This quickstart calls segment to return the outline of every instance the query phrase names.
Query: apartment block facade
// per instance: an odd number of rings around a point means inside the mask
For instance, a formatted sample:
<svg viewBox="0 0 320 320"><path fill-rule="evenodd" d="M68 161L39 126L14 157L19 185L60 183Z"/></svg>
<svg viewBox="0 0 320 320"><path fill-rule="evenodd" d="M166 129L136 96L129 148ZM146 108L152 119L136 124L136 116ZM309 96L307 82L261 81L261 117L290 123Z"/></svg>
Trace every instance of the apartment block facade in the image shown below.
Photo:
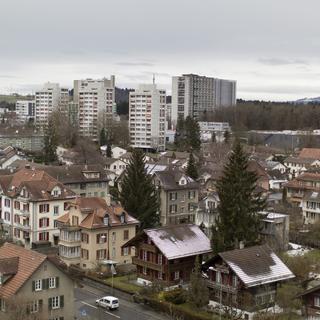
<svg viewBox="0 0 320 320"><path fill-rule="evenodd" d="M48 122L49 117L52 112L58 108L64 110L69 102L69 90L66 88L61 88L58 83L48 83L50 82L44 84L43 88L35 93L35 120L36 126L42 128L46 126Z"/></svg>
<svg viewBox="0 0 320 320"><path fill-rule="evenodd" d="M131 248L126 248L122 249L122 245L135 236L136 226L140 223L131 216L119 205L108 205L104 199L94 198L79 198L69 203L69 209L67 213L58 219L58 226L60 231L59 250L60 257L67 265L74 264L78 265L84 269L93 269L104 263L105 260L111 260L119 264L126 264L131 263L134 252Z"/></svg>
<svg viewBox="0 0 320 320"><path fill-rule="evenodd" d="M35 115L35 100L17 100L15 106L15 110L17 118L20 122L24 123L30 119L34 119Z"/></svg>
<svg viewBox="0 0 320 320"><path fill-rule="evenodd" d="M213 111L215 108L225 106L231 106L236 104L236 81L230 80L226 80L192 74L185 74L181 76L176 76L172 78L172 120L175 124L180 116L184 118L188 116L198 119L206 112Z"/></svg>
<svg viewBox="0 0 320 320"><path fill-rule="evenodd" d="M59 231L56 226L56 219L64 214L66 211L68 201L75 198L76 194L42 170L30 169L25 168L11 175L4 175L0 177L1 214L0 218L1 224L6 232L8 237L14 241L22 244L27 248L34 248L43 245L58 245Z"/></svg>
<svg viewBox="0 0 320 320"><path fill-rule="evenodd" d="M115 76L112 75L109 80L105 78L97 80L92 79L78 80L74 80L74 101L77 105L78 111L78 122L80 135L90 137L98 137L99 129L113 119L116 112L115 95Z"/></svg>
<svg viewBox="0 0 320 320"><path fill-rule="evenodd" d="M147 150L165 151L165 126L166 114L165 116L166 108L166 90L157 89L157 87L154 83L150 85L141 85L134 92L130 92L129 105L129 129L131 145L134 148L141 148Z"/></svg>

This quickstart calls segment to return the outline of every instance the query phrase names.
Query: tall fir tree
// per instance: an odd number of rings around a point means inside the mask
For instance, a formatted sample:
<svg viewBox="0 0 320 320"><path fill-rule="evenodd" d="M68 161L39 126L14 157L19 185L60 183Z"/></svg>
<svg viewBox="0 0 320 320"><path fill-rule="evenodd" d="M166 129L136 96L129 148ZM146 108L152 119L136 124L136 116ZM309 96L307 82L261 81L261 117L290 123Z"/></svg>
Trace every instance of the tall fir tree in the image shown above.
<svg viewBox="0 0 320 320"><path fill-rule="evenodd" d="M58 137L57 139L56 129L52 117L50 117L48 121L48 124L45 130L44 143L44 147L43 151L44 157L44 162L47 164L57 161L57 154L56 152L58 144Z"/></svg>
<svg viewBox="0 0 320 320"><path fill-rule="evenodd" d="M159 198L151 176L146 173L145 166L145 155L141 149L133 149L129 164L125 171L123 180L121 184L121 189L119 193L119 199L124 208L132 215L140 221L140 228L143 229L157 226L159 223Z"/></svg>
<svg viewBox="0 0 320 320"><path fill-rule="evenodd" d="M100 131L100 135L99 142L100 146L105 146L107 143L107 134L105 128L102 128Z"/></svg>
<svg viewBox="0 0 320 320"><path fill-rule="evenodd" d="M214 131L212 131L211 140L212 143L216 143L216 135Z"/></svg>
<svg viewBox="0 0 320 320"><path fill-rule="evenodd" d="M248 156L243 150L239 140L237 139L234 144L232 152L227 163L224 168L223 175L216 185L220 201L218 208L219 219L216 222L216 227L213 231L213 235L214 249L216 252L230 249L238 248L241 240L246 245L254 244L257 240L260 227L260 219L257 212L263 210L265 206L265 201L260 195L255 192L257 177L255 173L248 170Z"/></svg>
<svg viewBox="0 0 320 320"><path fill-rule="evenodd" d="M194 150L199 151L201 146L200 133L200 128L198 123L197 120L193 119L192 117L188 116L185 121L185 127L186 145L188 150Z"/></svg>
<svg viewBox="0 0 320 320"><path fill-rule="evenodd" d="M174 140L175 147L179 150L183 149L184 148L185 134L185 122L183 116L180 115L178 118L177 122L175 135Z"/></svg>
<svg viewBox="0 0 320 320"><path fill-rule="evenodd" d="M186 172L186 174L190 177L195 180L198 178L198 173L195 160L193 154L194 153L190 153L190 155L188 161Z"/></svg>
<svg viewBox="0 0 320 320"><path fill-rule="evenodd" d="M194 268L190 276L190 287L188 292L189 294L189 299L192 304L194 304L195 307L199 309L205 306L209 303L209 291L204 278L202 277L200 261L199 260L199 256L197 256L195 260L195 263Z"/></svg>

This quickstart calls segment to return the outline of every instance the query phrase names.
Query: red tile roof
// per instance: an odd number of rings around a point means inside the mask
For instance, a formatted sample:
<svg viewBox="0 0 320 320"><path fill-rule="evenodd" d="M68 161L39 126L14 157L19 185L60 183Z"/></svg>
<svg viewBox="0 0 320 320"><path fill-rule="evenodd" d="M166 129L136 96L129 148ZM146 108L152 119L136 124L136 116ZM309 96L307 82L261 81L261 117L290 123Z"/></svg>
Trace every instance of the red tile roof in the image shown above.
<svg viewBox="0 0 320 320"><path fill-rule="evenodd" d="M304 148L300 151L299 156L299 158L307 158L316 159L320 160L320 148Z"/></svg>

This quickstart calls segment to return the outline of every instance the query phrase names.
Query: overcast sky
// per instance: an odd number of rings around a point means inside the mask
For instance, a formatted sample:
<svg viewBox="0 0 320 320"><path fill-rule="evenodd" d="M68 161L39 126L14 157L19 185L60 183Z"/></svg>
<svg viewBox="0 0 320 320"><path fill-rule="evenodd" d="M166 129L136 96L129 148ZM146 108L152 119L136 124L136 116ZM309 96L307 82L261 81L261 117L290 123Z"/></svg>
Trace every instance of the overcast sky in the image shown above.
<svg viewBox="0 0 320 320"><path fill-rule="evenodd" d="M73 79L109 77L111 73L116 75L116 85L122 87L136 87L138 83L147 83L152 81L152 74L156 73L156 82L171 92L171 76L186 73L195 73L208 76L237 80L238 90L238 98L272 100L291 100L299 98L320 96L320 27L319 22L320 0L114 0L0 0L0 92L16 92L23 93L35 91L46 81L57 82L71 88Z"/></svg>

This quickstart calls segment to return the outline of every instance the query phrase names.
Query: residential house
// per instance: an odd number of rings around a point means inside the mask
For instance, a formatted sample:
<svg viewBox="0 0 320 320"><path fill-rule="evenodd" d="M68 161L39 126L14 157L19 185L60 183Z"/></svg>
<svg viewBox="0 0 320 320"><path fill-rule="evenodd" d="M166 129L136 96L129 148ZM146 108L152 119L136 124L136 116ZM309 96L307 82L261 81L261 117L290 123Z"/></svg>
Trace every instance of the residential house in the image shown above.
<svg viewBox="0 0 320 320"><path fill-rule="evenodd" d="M312 224L316 223L320 221L320 190L318 191L312 191L306 192L301 202L302 213L305 225L306 224Z"/></svg>
<svg viewBox="0 0 320 320"><path fill-rule="evenodd" d="M223 305L230 309L243 312L244 319L252 319L253 312L274 304L278 283L294 278L293 274L281 260L266 244L262 246L256 246L228 251L219 253L204 264L203 269L208 275L207 285L210 291L210 305L215 306L219 308Z"/></svg>
<svg viewBox="0 0 320 320"><path fill-rule="evenodd" d="M249 160L247 170L251 172L254 172L257 176L257 180L256 185L267 191L269 190L269 182L270 178L268 174L264 169L257 161L253 160Z"/></svg>
<svg viewBox="0 0 320 320"><path fill-rule="evenodd" d="M124 149L116 146L117 147L114 147L111 149L112 153L112 157L116 159L120 158L123 155L128 151Z"/></svg>
<svg viewBox="0 0 320 320"><path fill-rule="evenodd" d="M309 288L299 295L299 296L302 300L303 304L303 315L304 319L309 320L320 320L320 286L319 284L310 288Z"/></svg>
<svg viewBox="0 0 320 320"><path fill-rule="evenodd" d="M258 213L261 215L261 228L259 232L260 238L272 248L276 251L283 251L288 250L289 242L289 229L290 217L289 215L273 212L262 211Z"/></svg>
<svg viewBox="0 0 320 320"><path fill-rule="evenodd" d="M153 229L146 229L127 242L123 247L128 247L135 246L135 257L131 260L137 267L137 272L138 282L145 284L149 284L154 281L160 281L167 287L188 283L190 279L190 275L194 266L196 256L200 256L200 262L203 255L208 255L211 251L210 239L204 234L198 226L190 224L180 225L161 227Z"/></svg>
<svg viewBox="0 0 320 320"><path fill-rule="evenodd" d="M1 320L19 319L22 314L26 320L31 319L67 320L74 319L74 285L73 280L58 268L48 257L35 251L26 249L10 243L5 243L0 249L0 316Z"/></svg>
<svg viewBox="0 0 320 320"><path fill-rule="evenodd" d="M196 211L195 222L195 224L199 226L204 233L211 239L212 234L212 230L211 229L216 223L216 219L218 219L218 213L217 209L219 202L219 197L217 193L217 192L212 191L214 192L209 192L200 202L199 200L199 205Z"/></svg>
<svg viewBox="0 0 320 320"><path fill-rule="evenodd" d="M78 265L82 268L87 269L95 268L101 264L106 260L111 260L119 264L131 263L131 257L135 252L130 247L122 249L122 245L135 236L136 232L136 226L140 223L127 213L121 206L116 204L108 205L104 199L100 198L78 198L68 204L68 212L57 220L58 227L60 232L59 243L59 254L61 258L67 265L74 264Z"/></svg>
<svg viewBox="0 0 320 320"><path fill-rule="evenodd" d="M0 217L3 228L12 239L19 242L29 248L44 245L58 245L59 230L56 227L56 219L65 214L67 202L76 197L75 193L58 181L42 170L24 168L12 174L0 176L1 215Z"/></svg>
<svg viewBox="0 0 320 320"><path fill-rule="evenodd" d="M320 148L302 148L302 149L299 153L299 157L302 158L308 158L318 160L320 160Z"/></svg>
<svg viewBox="0 0 320 320"><path fill-rule="evenodd" d="M11 165L14 161L23 159L23 157L21 152L19 153L16 149L11 146L9 146L1 150L0 151L0 169L5 169Z"/></svg>
<svg viewBox="0 0 320 320"><path fill-rule="evenodd" d="M278 170L267 170L267 171L269 178L269 189L272 190L281 190L283 189L283 185L287 183L288 181L287 175Z"/></svg>
<svg viewBox="0 0 320 320"><path fill-rule="evenodd" d="M128 162L124 161L119 158L106 158L106 169L114 173L119 177L124 171L128 165Z"/></svg>
<svg viewBox="0 0 320 320"><path fill-rule="evenodd" d="M260 160L259 163L264 169L269 171L270 170L277 170L283 174L286 173L287 169L287 167L283 164L277 161L267 160Z"/></svg>
<svg viewBox="0 0 320 320"><path fill-rule="evenodd" d="M159 193L160 201L160 224L165 225L195 222L195 218L196 208L198 204L199 184L183 172L178 169L170 168L167 170L155 172L154 177L154 183Z"/></svg>
<svg viewBox="0 0 320 320"><path fill-rule="evenodd" d="M284 160L284 164L288 169L289 177L292 179L298 176L307 171L313 167L319 167L320 165L320 160L311 158L306 158L296 157L290 156L292 157L289 157Z"/></svg>
<svg viewBox="0 0 320 320"><path fill-rule="evenodd" d="M315 192L319 191L320 193L320 173L316 173L306 172L294 179L283 185L286 190L286 197L288 201L297 206L301 206L302 201L306 193L309 192L315 191Z"/></svg>

